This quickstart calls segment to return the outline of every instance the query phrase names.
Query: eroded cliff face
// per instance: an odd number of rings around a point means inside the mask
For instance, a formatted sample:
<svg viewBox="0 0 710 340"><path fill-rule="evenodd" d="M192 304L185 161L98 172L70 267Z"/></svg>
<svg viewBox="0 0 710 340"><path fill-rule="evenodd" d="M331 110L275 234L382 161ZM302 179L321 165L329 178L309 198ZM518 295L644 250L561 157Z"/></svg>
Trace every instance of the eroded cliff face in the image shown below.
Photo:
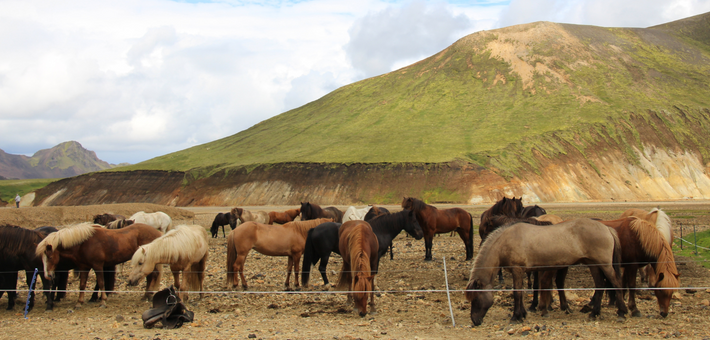
<svg viewBox="0 0 710 340"><path fill-rule="evenodd" d="M324 204L336 204L399 203L404 196L420 197L430 202L444 202L478 204L490 204L505 196L523 197L525 202L644 201L694 199L710 199L710 178L708 174L708 164L703 164L701 156L690 150L668 150L645 144L643 151L633 147L639 161L632 165L620 151L600 150L593 159L571 153L549 161L537 172L526 172L508 181L491 170L467 163L409 164L309 164L291 163L260 166L253 169L240 168L214 174L206 178L191 179L191 174L179 172L147 171L94 173L56 182L36 192L32 201L27 205L81 205L138 202L144 202L175 206L293 205L308 201Z"/></svg>

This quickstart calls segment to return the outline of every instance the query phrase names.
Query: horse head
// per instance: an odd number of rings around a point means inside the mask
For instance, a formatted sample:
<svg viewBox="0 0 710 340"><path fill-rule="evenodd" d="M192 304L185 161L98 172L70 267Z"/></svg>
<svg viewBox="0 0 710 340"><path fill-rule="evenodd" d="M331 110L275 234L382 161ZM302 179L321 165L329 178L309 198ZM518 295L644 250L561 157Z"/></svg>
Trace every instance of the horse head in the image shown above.
<svg viewBox="0 0 710 340"><path fill-rule="evenodd" d="M237 219L241 219L242 214L244 210L241 208L236 207L232 209L230 213L234 216L235 220Z"/></svg>
<svg viewBox="0 0 710 340"><path fill-rule="evenodd" d="M675 289L667 289L669 288L680 287L679 279L680 273L666 273L660 272L657 277L654 287L659 289L654 289L654 293L657 299L660 311L660 315L665 318L668 315L670 303Z"/></svg>
<svg viewBox="0 0 710 340"><path fill-rule="evenodd" d="M49 280L53 280L55 275L55 270L61 258L60 253L53 248L51 244L47 244L41 254L44 268L44 274L45 278Z"/></svg>
<svg viewBox="0 0 710 340"><path fill-rule="evenodd" d="M301 214L302 220L308 220L313 218L312 213L312 205L308 202L301 202L300 212Z"/></svg>
<svg viewBox="0 0 710 340"><path fill-rule="evenodd" d="M352 292L353 301L358 310L360 317L364 317L367 313L367 309L368 295L373 291L374 276L363 273L358 273L354 276L353 289L353 294Z"/></svg>
<svg viewBox="0 0 710 340"><path fill-rule="evenodd" d="M147 257L146 251L144 247L140 246L136 251L131 259L131 263L132 269L128 279L128 286L136 286L141 279L149 274L153 271L153 266L146 265L146 261Z"/></svg>
<svg viewBox="0 0 710 340"><path fill-rule="evenodd" d="M479 326L482 322L487 312L494 302L493 294L488 290L483 290L485 286L482 282L477 279L469 282L466 288L467 290L465 293L466 299L471 302L471 309L470 316L474 326Z"/></svg>
<svg viewBox="0 0 710 340"><path fill-rule="evenodd" d="M405 228L404 228L406 232L417 240L423 239L424 235L423 230L417 219L414 210L409 210L406 214Z"/></svg>

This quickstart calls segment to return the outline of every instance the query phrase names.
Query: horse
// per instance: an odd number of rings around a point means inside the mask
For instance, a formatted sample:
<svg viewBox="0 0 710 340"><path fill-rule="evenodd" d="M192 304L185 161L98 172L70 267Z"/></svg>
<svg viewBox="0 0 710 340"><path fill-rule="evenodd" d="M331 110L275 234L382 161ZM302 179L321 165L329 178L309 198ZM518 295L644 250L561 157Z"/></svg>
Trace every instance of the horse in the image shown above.
<svg viewBox="0 0 710 340"><path fill-rule="evenodd" d="M8 303L7 310L13 310L16 302L17 294L16 289L19 270L24 270L28 286L32 279L35 268L42 268L42 259L35 254L35 245L47 236L40 232L11 225L2 225L0 228L0 298L7 291ZM48 293L51 285L51 281L41 276L42 285L47 299L46 304L46 310L52 310L53 306L53 301L51 297ZM28 311L34 307L35 295L35 290L31 291Z"/></svg>
<svg viewBox="0 0 710 340"><path fill-rule="evenodd" d="M96 224L104 225L105 226L110 222L120 219L125 219L125 217L121 215L115 214L103 213L105 214L99 214L94 216L93 219L93 223Z"/></svg>
<svg viewBox="0 0 710 340"><path fill-rule="evenodd" d="M128 220L121 218L123 219L119 219L109 222L106 226L107 229L120 229L128 226L134 224L135 220Z"/></svg>
<svg viewBox="0 0 710 340"><path fill-rule="evenodd" d="M338 280L337 289L346 289L350 292L348 295L348 301L353 301L359 313L360 317L364 317L367 313L367 309L368 295L371 312L375 313L375 306L373 288L375 284L374 281L379 260L378 251L379 246L378 239L372 229L368 222L356 220L346 222L341 226L338 233L339 237L339 248L342 254L343 262Z"/></svg>
<svg viewBox="0 0 710 340"><path fill-rule="evenodd" d="M472 259L474 250L473 241L474 236L473 231L473 224L471 214L460 208L440 209L433 206L429 205L418 199L410 197L405 197L401 203L402 209L413 210L424 232L425 244L425 261L432 261L432 252L433 238L436 233L444 233L452 231L456 231L464 243L466 251L466 260Z"/></svg>
<svg viewBox="0 0 710 340"><path fill-rule="evenodd" d="M115 266L129 260L140 245L149 243L163 234L151 226L139 222L125 228L112 230L88 223L81 223L50 234L39 243L36 248L36 255L42 258L45 278L51 280L55 277L55 270L62 257L73 261L80 276L80 294L75 308L80 308L84 302L84 291L86 287L89 271L93 269L95 274L102 308L106 306L106 287L114 283L105 284L104 275L106 268L115 272ZM159 270L148 276L145 297L149 297L150 291L155 291L155 287L159 282Z"/></svg>
<svg viewBox="0 0 710 340"><path fill-rule="evenodd" d="M343 212L338 209L334 207L321 208L319 205L308 202L301 202L301 206L300 210L301 212L302 220L310 220L318 218L329 218L333 219L333 222L342 223L343 221Z"/></svg>
<svg viewBox="0 0 710 340"><path fill-rule="evenodd" d="M538 205L533 205L535 206L530 206L524 207L522 212L521 213L521 217L525 218L541 216L547 214L546 210Z"/></svg>
<svg viewBox="0 0 710 340"><path fill-rule="evenodd" d="M229 224L233 231L236 227L236 223L237 219L235 215L230 212L226 213L218 213L215 218L210 229L211 234L212 238L216 238L218 235L218 231L220 226L222 227L223 237L226 237L224 226Z"/></svg>
<svg viewBox="0 0 710 340"><path fill-rule="evenodd" d="M178 295L182 300L187 301L187 295L189 291L203 291L203 284L208 253L208 242L204 227L197 225L179 225L167 233L147 244L140 246L133 255L131 260L132 270L128 279L128 286L136 286L142 278L152 273L157 264L169 264L174 278L174 287L179 291ZM184 276L180 282L180 271Z"/></svg>
<svg viewBox="0 0 710 340"><path fill-rule="evenodd" d="M307 232L318 225L327 222L332 222L332 219L317 219L308 221L289 222L283 225L271 225L254 222L245 222L229 233L227 240L227 286L237 287L241 276L243 290L249 289L244 274L244 264L251 249L268 256L288 256L287 278L285 283L286 289L290 291L290 275L293 267L295 282L295 286L298 287L299 261L305 247Z"/></svg>
<svg viewBox="0 0 710 340"><path fill-rule="evenodd" d="M51 283L51 289L42 288L49 293L49 297L55 302L61 301L61 299L65 297L68 284L69 271L75 268L75 266L73 262L67 259L61 259L55 271L55 276ZM59 231L56 227L48 226L42 226L33 230L43 234L42 238L46 237L48 234ZM111 278L105 278L115 273L104 272L105 282L115 282L115 280L111 280ZM95 291L92 295L92 299L96 300L98 296L97 290L99 288L95 286ZM107 290L112 290L114 289L113 285L107 285ZM34 246L32 251L34 252L37 246ZM43 279L42 275L39 279Z"/></svg>
<svg viewBox="0 0 710 340"><path fill-rule="evenodd" d="M642 316L636 305L635 299L636 291L636 278L638 269L648 265L652 265L654 276L654 290L662 318L667 316L674 288L680 287L679 277L671 247L665 240L665 236L650 223L645 220L632 216L610 221L600 221L604 224L616 230L621 242L621 266L624 270L622 279L624 288L629 288L629 298L628 307L634 317Z"/></svg>
<svg viewBox="0 0 710 340"><path fill-rule="evenodd" d="M491 290L495 276L500 268L505 268L513 274L514 304L511 322L522 322L527 313L523 305L523 277L527 270L552 270L580 263L588 265L597 288L604 288L604 276L617 289L621 288L619 277L620 269L618 264L621 257L621 248L619 238L613 228L608 227L601 223L587 218L581 218L549 226L539 226L521 223L499 228L491 234L480 249L471 272L465 295L471 306L470 316L474 326L480 325L486 313L494 301ZM601 310L601 297L594 297L591 318L597 317ZM628 311L623 300L617 296L617 314L622 318ZM541 304L547 306L551 296L550 292L542 292ZM560 304L567 303L562 294ZM546 308L541 314L546 314Z"/></svg>
<svg viewBox="0 0 710 340"><path fill-rule="evenodd" d="M248 222L254 222L266 224L271 224L269 215L267 212L261 211L252 212L241 208L236 207L231 210L232 214L243 223Z"/></svg>
<svg viewBox="0 0 710 340"><path fill-rule="evenodd" d="M163 212L146 213L143 211L139 211L132 215L129 219L134 221L134 223L140 223L152 226L156 229L160 231L164 234L169 230L172 223L170 216Z"/></svg>
<svg viewBox="0 0 710 340"><path fill-rule="evenodd" d="M325 285L329 283L326 270L330 254L334 252L342 256L338 247L338 231L341 224L331 222L321 224L308 232L304 251L301 277L303 286L307 288L309 280L311 267L320 261L319 269ZM419 241L423 236L423 231L413 211L404 210L397 213L381 215L367 221L370 225L378 240L379 245L378 252L378 258L383 256L391 246L394 239L400 234L402 230ZM377 273L378 269L376 266L373 271Z"/></svg>
<svg viewBox="0 0 710 340"><path fill-rule="evenodd" d="M518 199L514 197L511 199L504 197L498 201L490 208L483 212L480 218L479 233L481 240L480 244L482 245L490 233L501 225L493 224L492 217L500 215L511 217L520 217L524 209L522 202L522 198Z"/></svg>
<svg viewBox="0 0 710 340"><path fill-rule="evenodd" d="M277 223L279 224L283 224L294 221L296 217L300 214L300 208L296 209L290 209L282 212L273 211L268 213L270 219L269 224Z"/></svg>
<svg viewBox="0 0 710 340"><path fill-rule="evenodd" d="M668 215L659 208L654 208L649 212L636 208L630 208L621 215L621 218L632 216L645 220L653 225L663 236L666 242L672 247L674 238L671 221ZM655 285L654 279L656 276L651 265L641 268L641 276L643 281L647 282L649 286Z"/></svg>
<svg viewBox="0 0 710 340"><path fill-rule="evenodd" d="M364 216L372 209L372 206L366 206L368 207L358 209L353 206L349 206L343 214L342 221L344 222L352 220L364 220Z"/></svg>
<svg viewBox="0 0 710 340"><path fill-rule="evenodd" d="M363 218L363 220L367 221L377 216L386 214L390 214L389 210L383 207L372 206L368 212L367 212Z"/></svg>

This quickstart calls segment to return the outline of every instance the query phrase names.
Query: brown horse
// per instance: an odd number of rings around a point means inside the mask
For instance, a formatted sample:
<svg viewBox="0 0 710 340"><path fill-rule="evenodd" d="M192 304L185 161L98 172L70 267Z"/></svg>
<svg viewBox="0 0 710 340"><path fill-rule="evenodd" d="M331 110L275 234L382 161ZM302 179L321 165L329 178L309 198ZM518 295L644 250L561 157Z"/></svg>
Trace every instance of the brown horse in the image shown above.
<svg viewBox="0 0 710 340"><path fill-rule="evenodd" d="M460 208L442 209L429 205L418 199L410 197L405 197L402 202L401 207L405 209L414 211L419 222L424 232L425 244L425 261L432 261L432 254L433 238L435 234L456 231L464 243L466 251L466 260L472 259L474 250L473 241L473 226L471 214Z"/></svg>
<svg viewBox="0 0 710 340"><path fill-rule="evenodd" d="M636 208L630 208L621 215L621 218L632 216L634 216L644 220L652 224L663 236L666 242L672 247L674 238L671 221L668 215L659 208L654 208L649 212ZM653 267L650 265L641 268L641 273L642 281L647 282L649 286L654 286L656 274L653 271Z"/></svg>
<svg viewBox="0 0 710 340"><path fill-rule="evenodd" d="M361 220L353 220L343 223L338 232L339 240L339 247L343 260L343 262L338 281L337 288L349 290L348 300L353 301L361 317L363 317L368 313L367 309L368 295L371 312L375 312L375 306L373 289L374 287L374 279L379 260L378 254L379 242L369 223Z"/></svg>
<svg viewBox="0 0 710 340"><path fill-rule="evenodd" d="M115 221L120 219L124 219L126 218L122 215L105 213L103 214L99 214L94 216L93 219L93 223L95 224L99 224L105 226L110 222Z"/></svg>
<svg viewBox="0 0 710 340"><path fill-rule="evenodd" d="M148 225L137 223L121 229L112 230L88 223L84 223L63 229L49 235L37 245L36 254L41 257L44 265L44 274L47 279L53 279L55 270L61 258L65 258L74 262L80 275L80 293L76 308L81 307L84 302L84 293L89 273L93 269L96 277L101 305L105 307L107 298L104 280L104 268L110 268L127 261L131 258L139 246L149 243L163 234L153 227ZM146 297L157 288L159 281L159 272L157 270L147 277Z"/></svg>
<svg viewBox="0 0 710 340"><path fill-rule="evenodd" d="M624 288L629 288L629 301L628 306L633 316L642 316L635 303L636 287L636 278L638 269L648 265L652 266L654 274L654 290L659 306L661 316L667 317L673 291L680 286L679 277L671 247L666 241L663 235L650 222L634 217L626 217L620 219L600 222L615 229L620 239L622 252L620 265L624 268L623 277Z"/></svg>
<svg viewBox="0 0 710 340"><path fill-rule="evenodd" d="M298 278L300 270L299 265L300 258L304 250L308 231L322 223L332 222L332 219L317 219L308 221L289 222L283 225L271 225L254 222L247 222L240 225L228 234L227 245L227 284L236 287L241 276L242 286L245 291L248 287L244 274L244 264L251 248L266 256L288 256L287 278L285 283L286 289L290 291L290 276L293 269L295 278L295 286L300 287Z"/></svg>
<svg viewBox="0 0 710 340"><path fill-rule="evenodd" d="M269 224L277 223L278 224L284 224L293 221L300 213L300 208L296 209L290 209L282 212L273 211L268 213L269 217Z"/></svg>
<svg viewBox="0 0 710 340"><path fill-rule="evenodd" d="M253 212L240 208L236 207L231 210L231 214L232 214L243 223L248 222L254 222L266 224L270 224L270 218L268 213L264 211L259 211Z"/></svg>
<svg viewBox="0 0 710 340"><path fill-rule="evenodd" d="M471 320L475 326L480 325L486 313L494 301L491 290L498 268L504 268L513 274L514 306L511 322L520 322L525 318L527 313L523 305L523 282L526 270L552 270L580 263L588 265L597 288L603 288L605 284L604 277L617 289L621 288L619 278L620 243L616 232L611 228L590 219L578 219L549 226L539 226L522 223L500 228L491 234L480 249L475 261L465 293L467 300L471 302ZM599 316L601 309L601 296L594 298L591 317ZM628 311L622 299L617 297L618 316L624 316ZM541 304L547 305L551 295L548 291L541 295Z"/></svg>
<svg viewBox="0 0 710 340"><path fill-rule="evenodd" d="M493 223L493 217L501 215L511 217L520 217L524 209L522 202L522 197L518 199L514 197L510 199L506 197L504 197L497 202L490 208L482 213L479 228L479 235L481 238L481 246L489 234L501 225Z"/></svg>
<svg viewBox="0 0 710 340"><path fill-rule="evenodd" d="M329 218L333 219L333 222L342 223L343 212L335 207L331 207L321 208L319 205L308 202L301 202L301 206L300 210L301 212L302 220L310 220L318 218Z"/></svg>

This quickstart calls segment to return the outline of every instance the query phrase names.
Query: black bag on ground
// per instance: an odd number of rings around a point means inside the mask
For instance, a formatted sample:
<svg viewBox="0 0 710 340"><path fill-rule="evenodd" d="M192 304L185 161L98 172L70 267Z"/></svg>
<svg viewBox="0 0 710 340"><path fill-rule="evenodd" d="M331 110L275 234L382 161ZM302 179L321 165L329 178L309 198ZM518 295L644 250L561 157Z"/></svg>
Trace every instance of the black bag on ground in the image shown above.
<svg viewBox="0 0 710 340"><path fill-rule="evenodd" d="M156 293L153 297L153 308L146 311L142 314L143 324L144 328L153 328L158 321L161 321L163 328L168 329L180 328L184 322L192 322L194 318L194 313L187 310L175 291L175 287L171 286Z"/></svg>

